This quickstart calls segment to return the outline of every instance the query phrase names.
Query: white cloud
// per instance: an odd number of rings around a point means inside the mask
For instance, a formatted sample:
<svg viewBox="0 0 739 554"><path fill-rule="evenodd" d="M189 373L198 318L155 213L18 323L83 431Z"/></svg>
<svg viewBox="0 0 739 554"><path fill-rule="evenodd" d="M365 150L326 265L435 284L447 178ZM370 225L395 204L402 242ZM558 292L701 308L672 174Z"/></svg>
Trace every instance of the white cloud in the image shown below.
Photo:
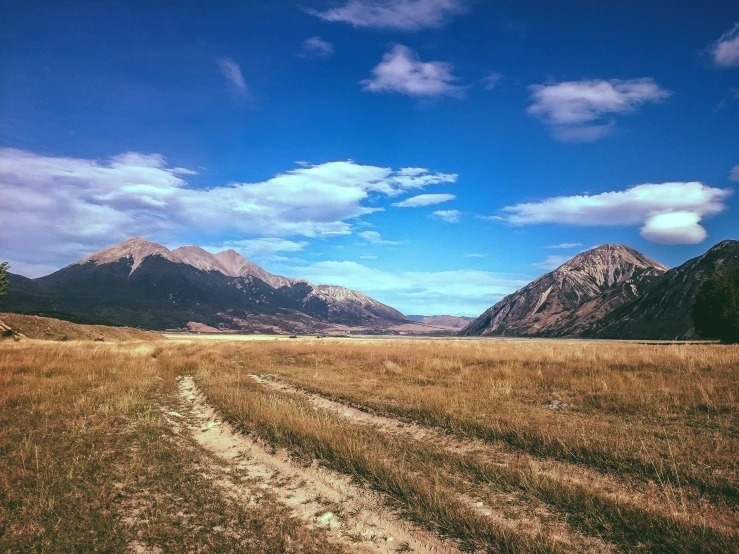
<svg viewBox="0 0 739 554"><path fill-rule="evenodd" d="M698 182L675 182L659 184L642 184L623 191L606 192L599 194L549 198L539 202L519 204L503 208L506 220L511 223L521 225L552 223L587 226L622 225L642 225L641 235L648 240L673 244L693 244L705 239L705 231L699 224L703 217L714 215L725 209L724 200L731 194L731 190L710 187Z"/></svg>
<svg viewBox="0 0 739 554"><path fill-rule="evenodd" d="M221 241L211 245L203 247L206 250L215 253L228 249L232 249L237 251L248 258L261 258L266 256L270 256L278 252L294 252L303 250L309 243L305 241L295 241L273 237L263 237L261 238Z"/></svg>
<svg viewBox="0 0 739 554"><path fill-rule="evenodd" d="M485 253L471 253L467 254L464 254L463 257L470 258L485 258L489 256L489 254Z"/></svg>
<svg viewBox="0 0 739 554"><path fill-rule="evenodd" d="M532 103L527 109L528 113L541 119L551 127L553 135L561 141L584 142L597 140L611 133L615 127L615 121L602 121L605 116L631 113L645 103L663 100L670 96L670 92L661 88L652 78L629 80L589 80L562 82L545 85L530 85Z"/></svg>
<svg viewBox="0 0 739 554"><path fill-rule="evenodd" d="M376 231L371 231L367 231L359 232L358 235L368 243L373 244L377 244L394 245L401 244L400 242L387 240L382 239L381 234Z"/></svg>
<svg viewBox="0 0 739 554"><path fill-rule="evenodd" d="M352 261L324 261L308 265L284 267L279 270L292 277L303 277L315 283L340 285L361 291L407 314L422 314L427 315L444 314L477 316L501 298L525 285L530 280L526 277L471 270L460 270L436 272L388 272L370 268ZM456 283L451 288L448 283Z"/></svg>
<svg viewBox="0 0 739 554"><path fill-rule="evenodd" d="M460 218L461 212L457 210L438 210L431 213L430 217L435 218L448 223L458 223Z"/></svg>
<svg viewBox="0 0 739 554"><path fill-rule="evenodd" d="M739 182L739 165L735 165L732 169L729 176L729 180L736 182Z"/></svg>
<svg viewBox="0 0 739 554"><path fill-rule="evenodd" d="M419 60L417 55L408 48L402 45L397 45L384 55L383 60L373 69L371 78L361 81L364 90L371 92L394 92L414 97L436 97L447 96L460 98L463 94L465 87L454 84L458 79L452 74L452 65L444 62L423 62Z"/></svg>
<svg viewBox="0 0 739 554"><path fill-rule="evenodd" d="M483 85L486 90L492 90L496 88L500 83L504 77L502 73L494 72L490 72L483 80Z"/></svg>
<svg viewBox="0 0 739 554"><path fill-rule="evenodd" d="M707 236L706 230L700 225L701 215L693 212L674 212L654 215L646 220L640 234L646 239L655 242L665 244L697 244L703 241Z"/></svg>
<svg viewBox="0 0 739 554"><path fill-rule="evenodd" d="M374 199L393 196L435 182L453 182L457 175L433 173L423 168L414 178L383 167L358 164L350 160L300 167L257 183L242 182L209 188L192 188L186 180L190 170L170 167L161 154L126 153L103 161L76 158L45 156L17 149L0 149L0 218L3 222L3 232L0 236L0 251L5 259L31 264L63 265L106 245L137 235L171 244L187 242L179 239L197 233L205 243L254 237L322 236L347 235L352 233L352 219L383 209L368 204ZM251 247L275 248L277 239L252 239Z"/></svg>
<svg viewBox="0 0 739 554"><path fill-rule="evenodd" d="M532 264L534 266L545 270L550 271L557 268L570 259L570 257L562 255L548 255L543 261Z"/></svg>
<svg viewBox="0 0 739 554"><path fill-rule="evenodd" d="M456 198L456 196L451 194L421 194L393 204L391 205L398 207L410 208L421 207L438 204L452 200Z"/></svg>
<svg viewBox="0 0 739 554"><path fill-rule="evenodd" d="M307 39L302 44L302 50L299 56L304 57L308 57L324 59L330 57L334 52L334 46L330 42L326 41L319 37L315 36Z"/></svg>
<svg viewBox="0 0 739 554"><path fill-rule="evenodd" d="M438 28L444 25L451 16L465 12L467 0L348 0L343 6L323 11L309 10L310 13L326 21L348 23L356 27L404 30L405 31L416 31L427 28Z"/></svg>
<svg viewBox="0 0 739 554"><path fill-rule="evenodd" d="M715 62L719 65L727 67L739 66L739 22L734 27L719 38L711 47L711 53Z"/></svg>
<svg viewBox="0 0 739 554"><path fill-rule="evenodd" d="M241 93L247 93L248 89L238 64L231 59L227 58L223 58L218 60L217 60L219 67L224 77L236 87Z"/></svg>
<svg viewBox="0 0 739 554"><path fill-rule="evenodd" d="M547 249L569 249L579 247L583 246L582 245L581 243L560 243L558 244L551 245L544 247Z"/></svg>

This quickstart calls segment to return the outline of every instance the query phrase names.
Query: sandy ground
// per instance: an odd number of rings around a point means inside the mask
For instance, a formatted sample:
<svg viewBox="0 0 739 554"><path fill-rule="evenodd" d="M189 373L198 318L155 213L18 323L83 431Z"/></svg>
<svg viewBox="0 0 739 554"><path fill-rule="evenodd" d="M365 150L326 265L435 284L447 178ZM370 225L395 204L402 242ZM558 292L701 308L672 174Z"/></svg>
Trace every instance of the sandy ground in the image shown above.
<svg viewBox="0 0 739 554"><path fill-rule="evenodd" d="M252 488L268 490L291 509L294 515L305 521L308 525L324 528L334 540L353 552L392 553L409 549L414 552L426 552L455 554L459 552L453 543L440 539L431 533L401 519L386 508L382 497L370 489L355 485L344 475L313 465L306 467L298 465L284 452L278 451L236 431L216 413L199 392L192 377L179 378L178 387L182 403L178 411L168 413L173 425L184 425L202 447L232 468L234 473L244 472L252 483L245 484L219 474L212 479L244 502L259 502Z"/></svg>

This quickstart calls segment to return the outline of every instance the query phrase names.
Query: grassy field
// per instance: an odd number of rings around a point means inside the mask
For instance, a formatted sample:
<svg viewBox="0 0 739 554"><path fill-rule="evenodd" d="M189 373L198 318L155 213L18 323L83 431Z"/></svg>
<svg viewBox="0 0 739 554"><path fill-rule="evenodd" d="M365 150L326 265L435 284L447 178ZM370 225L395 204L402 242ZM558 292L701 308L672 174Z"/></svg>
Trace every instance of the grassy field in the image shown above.
<svg viewBox="0 0 739 554"><path fill-rule="evenodd" d="M345 339L203 340L180 338L120 343L107 342L10 340L0 341L0 457L8 462L0 468L0 552L399 552L434 548L438 552L732 552L739 550L738 401L739 348L719 345L673 345L575 341Z"/></svg>

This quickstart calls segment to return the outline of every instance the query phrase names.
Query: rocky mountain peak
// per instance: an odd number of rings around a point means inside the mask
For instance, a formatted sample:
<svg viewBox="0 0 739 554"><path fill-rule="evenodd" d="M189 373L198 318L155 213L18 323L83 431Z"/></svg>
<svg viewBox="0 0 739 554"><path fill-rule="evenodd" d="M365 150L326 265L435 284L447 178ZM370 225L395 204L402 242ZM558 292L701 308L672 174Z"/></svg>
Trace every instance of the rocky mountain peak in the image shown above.
<svg viewBox="0 0 739 554"><path fill-rule="evenodd" d="M78 264L83 265L89 262L93 262L100 265L116 262L124 258L131 258L133 261L131 272L135 271L146 257L153 255L158 255L170 261L174 262L178 261L176 256L167 248L157 243L151 242L139 237L135 237L94 253L76 262Z"/></svg>
<svg viewBox="0 0 739 554"><path fill-rule="evenodd" d="M183 246L171 251L180 262L204 271L218 271L228 276L234 277L236 274L232 272L211 253L197 246Z"/></svg>
<svg viewBox="0 0 739 554"><path fill-rule="evenodd" d="M302 281L272 274L252 262L234 250L230 249L215 254L214 258L221 263L229 275L243 277L256 277L274 288L278 289L284 286L289 286Z"/></svg>
<svg viewBox="0 0 739 554"><path fill-rule="evenodd" d="M649 285L650 280L664 273L667 268L629 247L616 244L605 244L577 255L553 271L540 277L518 291L502 299L464 329L462 334L544 335L561 332L565 321L581 307L586 306L586 312L580 316L597 317L603 309L595 299L601 299L608 304L608 310L628 301Z"/></svg>
<svg viewBox="0 0 739 554"><path fill-rule="evenodd" d="M646 270L654 272L664 272L668 268L627 246L616 244L604 244L581 253L577 255L555 270L555 273L568 274L577 273L579 278L590 279L598 288L611 287L618 283L626 281Z"/></svg>

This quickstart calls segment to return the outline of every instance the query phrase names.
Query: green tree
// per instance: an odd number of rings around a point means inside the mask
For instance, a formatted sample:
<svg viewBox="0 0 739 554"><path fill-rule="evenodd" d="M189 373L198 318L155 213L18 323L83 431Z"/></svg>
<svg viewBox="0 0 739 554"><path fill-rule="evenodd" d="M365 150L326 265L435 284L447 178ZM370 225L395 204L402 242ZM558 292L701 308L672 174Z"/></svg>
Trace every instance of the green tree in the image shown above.
<svg viewBox="0 0 739 554"><path fill-rule="evenodd" d="M7 272L8 274L9 264L8 262L2 262L0 265L0 297L6 294L9 286Z"/></svg>
<svg viewBox="0 0 739 554"><path fill-rule="evenodd" d="M725 343L739 343L739 270L724 274L718 274L704 281L698 289L692 311L693 324L698 335L702 338L717 339Z"/></svg>

